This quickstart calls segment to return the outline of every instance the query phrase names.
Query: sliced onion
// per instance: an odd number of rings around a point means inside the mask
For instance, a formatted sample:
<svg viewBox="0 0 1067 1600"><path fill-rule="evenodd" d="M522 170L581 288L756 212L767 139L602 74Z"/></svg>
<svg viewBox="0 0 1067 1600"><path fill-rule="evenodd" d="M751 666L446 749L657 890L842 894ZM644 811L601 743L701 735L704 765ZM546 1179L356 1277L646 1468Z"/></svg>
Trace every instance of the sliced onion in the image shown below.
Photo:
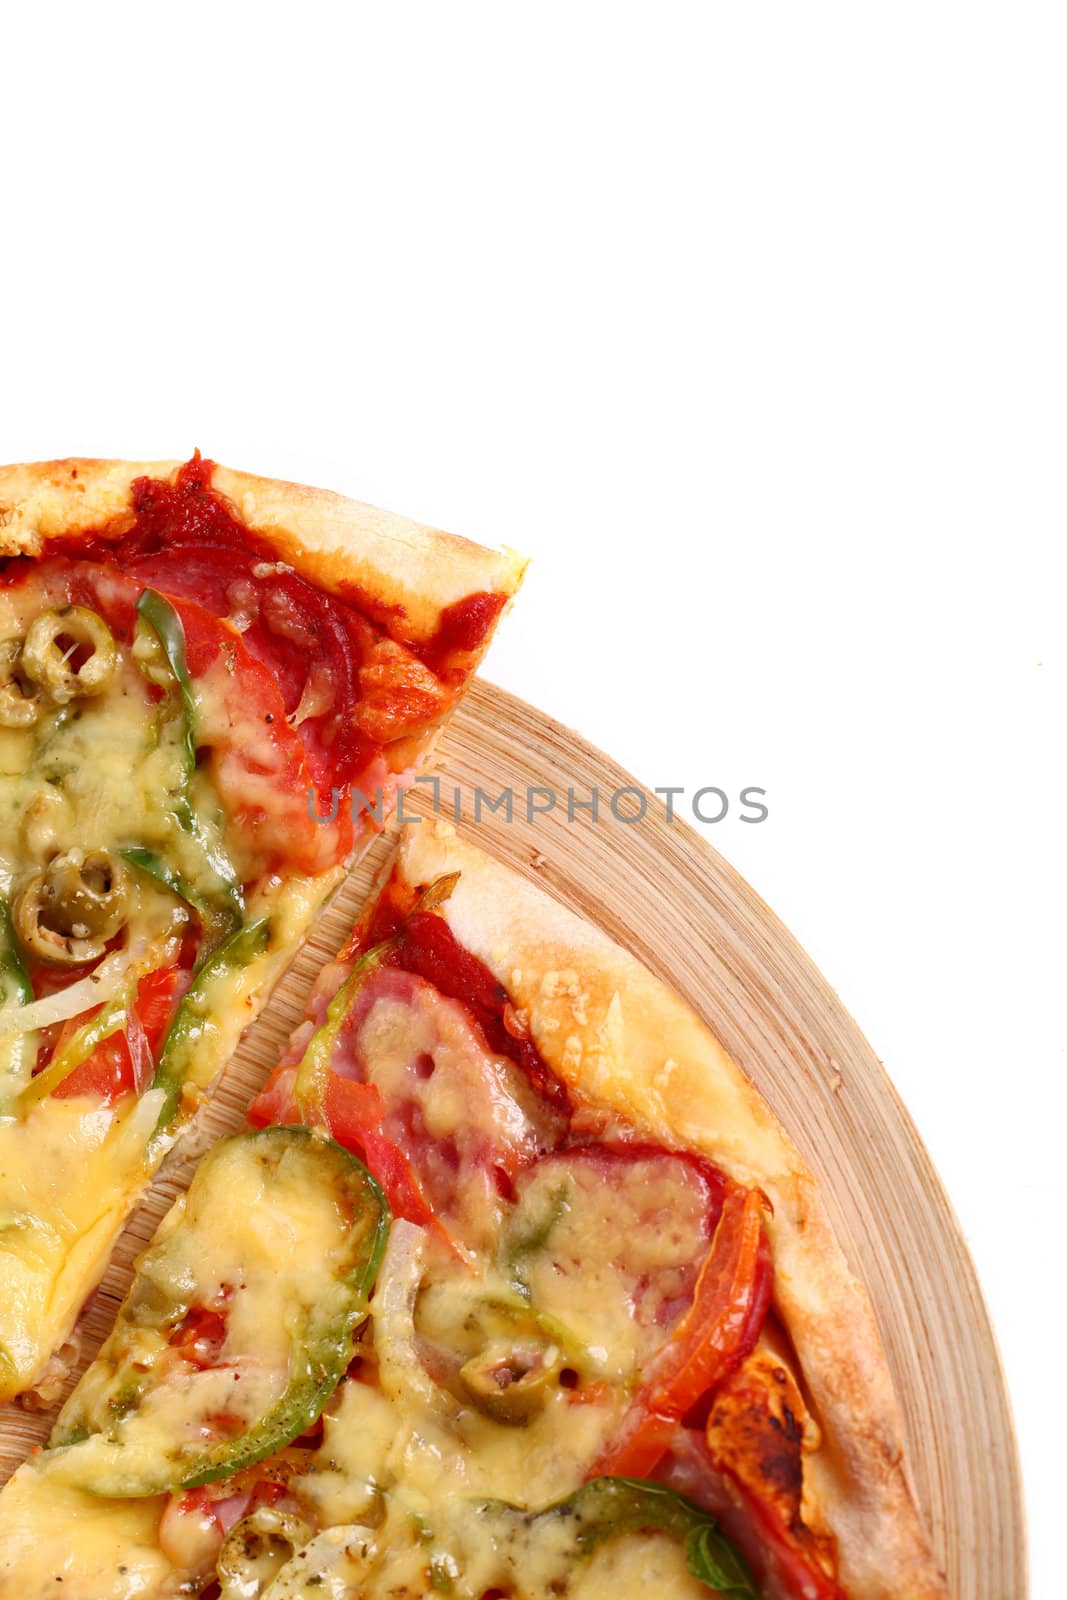
<svg viewBox="0 0 1067 1600"><path fill-rule="evenodd" d="M0 1034L19 1033L42 1028L76 1017L91 1008L113 998L122 986L134 956L133 949L123 949L103 958L92 973L52 995L0 1013Z"/></svg>
<svg viewBox="0 0 1067 1600"><path fill-rule="evenodd" d="M151 1051L143 1024L135 1009L130 1008L127 1015L126 1028L126 1039L131 1061L136 1092L140 1094L152 1077L154 1069Z"/></svg>
<svg viewBox="0 0 1067 1600"><path fill-rule="evenodd" d="M387 1395L396 1399L416 1395L430 1405L440 1404L442 1392L433 1382L419 1358L415 1340L414 1307L425 1268L427 1235L425 1230L403 1219L395 1219L390 1226L389 1239L377 1280L371 1307L382 1388Z"/></svg>

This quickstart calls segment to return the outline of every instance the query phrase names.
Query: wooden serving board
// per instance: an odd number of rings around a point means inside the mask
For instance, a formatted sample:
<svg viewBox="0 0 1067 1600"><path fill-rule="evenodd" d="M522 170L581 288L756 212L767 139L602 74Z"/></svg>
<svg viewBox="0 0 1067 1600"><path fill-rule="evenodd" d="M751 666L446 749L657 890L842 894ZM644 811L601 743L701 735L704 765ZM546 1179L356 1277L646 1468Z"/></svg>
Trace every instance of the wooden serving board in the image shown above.
<svg viewBox="0 0 1067 1600"><path fill-rule="evenodd" d="M871 1295L900 1399L913 1475L955 1600L1026 1600L1026 1552L1018 1463L1009 1407L995 1341L959 1225L914 1128L873 1051L827 983L761 899L685 822L668 823L662 805L650 795L644 819L629 824L579 811L571 823L564 806L527 820L526 791L536 787L606 796L635 782L611 760L544 714L488 684L474 686L439 747L440 808L451 817L458 796L461 830L626 945L700 1013L771 1104L821 1180L838 1237ZM123 1233L116 1256L81 1325L81 1371L105 1333L129 1282L131 1265L211 1138L242 1123L244 1108L273 1065L319 966L339 946L389 849L387 839L378 840L319 921L315 933L242 1043L191 1146L176 1152ZM0 1407L0 1478L46 1437L54 1414ZM475 824L475 789L494 797L507 788L516 796L512 819L484 808ZM426 810L431 791L427 788L408 810Z"/></svg>

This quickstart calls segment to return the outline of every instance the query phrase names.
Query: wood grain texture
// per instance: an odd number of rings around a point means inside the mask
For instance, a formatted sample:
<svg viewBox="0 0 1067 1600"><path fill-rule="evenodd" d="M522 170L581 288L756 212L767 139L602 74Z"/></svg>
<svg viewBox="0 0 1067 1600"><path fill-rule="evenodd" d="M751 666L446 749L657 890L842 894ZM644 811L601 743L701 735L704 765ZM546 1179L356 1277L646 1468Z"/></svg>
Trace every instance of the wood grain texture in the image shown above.
<svg viewBox="0 0 1067 1600"><path fill-rule="evenodd" d="M823 1184L834 1225L854 1269L869 1289L902 1406L907 1446L920 1499L956 1600L1024 1600L1027 1591L1025 1537L1014 1433L995 1341L959 1226L917 1134L875 1054L828 984L758 896L685 822L669 823L659 802L650 796L644 818L633 823L565 811L566 790L607 795L635 783L613 762L546 715L488 685L475 686L439 746L440 808L449 816L458 801L461 830L627 946L701 1014L772 1105ZM314 974L340 943L388 850L380 839L344 886L242 1044L191 1144L176 1152L127 1226L114 1261L82 1322L81 1366L90 1358L129 1282L131 1264L175 1194L187 1183L203 1142L236 1125L298 1018ZM4 1477L47 1434L52 1416L15 1407L0 1408L0 1471ZM551 813L526 817L527 790L549 788L565 798ZM494 797L507 788L514 794L513 817L475 805L477 787ZM414 813L432 803L428 786L408 808Z"/></svg>

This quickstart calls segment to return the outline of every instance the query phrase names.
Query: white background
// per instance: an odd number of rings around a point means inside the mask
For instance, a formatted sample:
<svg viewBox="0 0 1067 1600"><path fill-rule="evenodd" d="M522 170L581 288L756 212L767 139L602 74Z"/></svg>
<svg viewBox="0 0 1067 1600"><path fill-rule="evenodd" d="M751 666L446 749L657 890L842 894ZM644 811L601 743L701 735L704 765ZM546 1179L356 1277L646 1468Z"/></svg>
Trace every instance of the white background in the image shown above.
<svg viewBox="0 0 1067 1600"><path fill-rule="evenodd" d="M771 816L759 827L729 817L708 833L806 945L883 1056L946 1180L982 1274L1009 1370L1028 1477L1037 1600L1062 1592L1060 1359L1063 1243L1064 424L1067 363L1063 11L1051 4L547 5L511 5L26 7L4 27L0 131L3 182L0 455L14 460L66 454L176 456L196 446L233 465L333 487L536 557L525 591L492 653L488 675L578 728L652 785L766 787Z"/></svg>

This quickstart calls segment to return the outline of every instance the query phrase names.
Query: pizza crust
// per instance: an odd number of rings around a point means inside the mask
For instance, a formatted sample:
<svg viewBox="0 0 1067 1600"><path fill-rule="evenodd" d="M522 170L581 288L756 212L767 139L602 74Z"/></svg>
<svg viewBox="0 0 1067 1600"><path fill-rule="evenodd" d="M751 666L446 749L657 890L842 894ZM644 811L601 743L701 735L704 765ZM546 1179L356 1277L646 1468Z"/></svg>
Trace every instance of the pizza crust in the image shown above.
<svg viewBox="0 0 1067 1600"><path fill-rule="evenodd" d="M690 1009L632 956L514 872L461 841L448 823L413 823L403 831L398 857L402 876L416 886L457 870L462 877L441 911L460 943L485 963L521 1010L545 1061L578 1098L630 1118L665 1142L700 1150L737 1182L761 1187L775 1208L767 1226L775 1263L775 1307L796 1352L803 1384L823 1433L823 1447L806 1457L805 1469L814 1502L838 1540L841 1582L853 1600L944 1600L947 1591L928 1546L906 1467L898 1407L867 1294L850 1270L832 1231L814 1177L758 1092Z"/></svg>
<svg viewBox="0 0 1067 1600"><path fill-rule="evenodd" d="M513 551L494 552L461 538L325 490L264 478L218 466L212 478L213 487L229 499L247 527L272 545L279 556L323 589L343 594L347 586L358 585L384 609L402 607L404 637L415 643L433 636L445 608L471 594L486 591L511 597L520 586L526 562ZM100 529L129 510L129 486L136 477L173 478L181 463L175 461L131 462L72 458L64 460L0 467L0 556L21 554L39 557L50 541L88 529ZM124 530L116 522L114 538Z"/></svg>

